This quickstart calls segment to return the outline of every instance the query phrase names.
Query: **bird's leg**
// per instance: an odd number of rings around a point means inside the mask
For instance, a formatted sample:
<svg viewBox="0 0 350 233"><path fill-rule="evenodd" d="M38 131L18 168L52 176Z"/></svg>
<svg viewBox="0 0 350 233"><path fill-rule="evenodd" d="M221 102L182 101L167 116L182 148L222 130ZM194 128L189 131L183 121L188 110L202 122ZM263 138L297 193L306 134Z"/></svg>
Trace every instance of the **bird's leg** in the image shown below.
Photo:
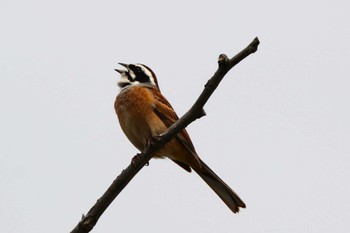
<svg viewBox="0 0 350 233"><path fill-rule="evenodd" d="M153 147L157 142L161 136L162 135L153 135L153 136L149 138L147 142L147 146Z"/></svg>
<svg viewBox="0 0 350 233"><path fill-rule="evenodd" d="M151 137L147 140L147 142L146 147L150 147L154 146L157 142L160 136L156 135L155 135ZM134 167L136 167L136 163L139 157L139 155L142 153L138 153L132 158L131 163ZM145 165L145 166L149 166L149 162L148 161Z"/></svg>
<svg viewBox="0 0 350 233"><path fill-rule="evenodd" d="M161 136L162 135L155 135L151 137L147 140L146 147L151 147L155 145ZM132 158L131 163L133 167L136 167L136 164L138 159L141 154L142 153L138 153ZM148 161L145 165L145 166L149 166L149 162Z"/></svg>

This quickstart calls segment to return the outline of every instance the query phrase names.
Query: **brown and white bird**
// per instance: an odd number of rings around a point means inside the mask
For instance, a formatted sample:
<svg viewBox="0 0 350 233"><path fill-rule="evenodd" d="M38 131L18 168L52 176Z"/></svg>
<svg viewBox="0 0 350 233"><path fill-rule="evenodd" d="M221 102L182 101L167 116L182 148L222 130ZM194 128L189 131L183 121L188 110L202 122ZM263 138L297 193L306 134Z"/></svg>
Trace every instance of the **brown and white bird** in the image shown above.
<svg viewBox="0 0 350 233"><path fill-rule="evenodd" d="M142 64L128 64L118 63L126 68L125 70L114 69L122 75L117 85L122 89L116 98L114 107L121 127L126 136L135 147L142 152L148 146L150 139L154 136L161 134L175 122L178 120L178 116L170 104L160 91L155 73L148 67ZM205 181L224 202L234 213L239 212L239 207L245 208L245 204L232 189L213 172L199 157L186 130L184 129L161 149L152 156L156 158L162 158L167 157L187 171L191 173L191 168Z"/></svg>

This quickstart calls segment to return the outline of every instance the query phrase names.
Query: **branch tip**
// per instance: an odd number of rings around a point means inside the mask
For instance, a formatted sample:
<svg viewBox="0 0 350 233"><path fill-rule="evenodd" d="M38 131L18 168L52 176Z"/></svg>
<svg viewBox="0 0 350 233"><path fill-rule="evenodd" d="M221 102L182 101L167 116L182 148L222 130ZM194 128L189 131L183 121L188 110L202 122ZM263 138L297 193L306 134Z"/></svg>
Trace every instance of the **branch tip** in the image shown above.
<svg viewBox="0 0 350 233"><path fill-rule="evenodd" d="M250 48L250 52L253 53L255 53L257 51L258 47L258 46L260 43L259 39L257 38L259 37L255 37L254 39L248 47Z"/></svg>
<svg viewBox="0 0 350 233"><path fill-rule="evenodd" d="M222 66L229 61L229 59L226 54L220 54L218 60L219 67Z"/></svg>

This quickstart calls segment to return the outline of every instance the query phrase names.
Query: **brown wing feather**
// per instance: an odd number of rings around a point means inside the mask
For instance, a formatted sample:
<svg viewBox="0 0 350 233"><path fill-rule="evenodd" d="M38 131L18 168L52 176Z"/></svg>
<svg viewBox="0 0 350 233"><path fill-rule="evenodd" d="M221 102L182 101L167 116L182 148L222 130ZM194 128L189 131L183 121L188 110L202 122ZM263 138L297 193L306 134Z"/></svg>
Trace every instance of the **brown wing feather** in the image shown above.
<svg viewBox="0 0 350 233"><path fill-rule="evenodd" d="M164 123L168 128L179 119L179 118L174 110L171 105L161 93L157 91L155 93L153 90L154 98L156 99L154 108L153 109L156 114ZM200 164L199 159L192 142L186 130L184 129L175 137L178 142L179 142L187 148L189 152L193 155L198 162L198 164ZM177 163L177 164L186 170L190 172L191 171L190 166L182 162L173 160Z"/></svg>
<svg viewBox="0 0 350 233"><path fill-rule="evenodd" d="M158 92L154 92L155 96L154 96L157 101L155 103L154 110L155 112L158 116L164 123L167 127L169 127L176 122L179 118L174 110L171 105L162 94ZM195 149L191 140L186 130L184 128L177 136L185 146L193 152L195 152Z"/></svg>

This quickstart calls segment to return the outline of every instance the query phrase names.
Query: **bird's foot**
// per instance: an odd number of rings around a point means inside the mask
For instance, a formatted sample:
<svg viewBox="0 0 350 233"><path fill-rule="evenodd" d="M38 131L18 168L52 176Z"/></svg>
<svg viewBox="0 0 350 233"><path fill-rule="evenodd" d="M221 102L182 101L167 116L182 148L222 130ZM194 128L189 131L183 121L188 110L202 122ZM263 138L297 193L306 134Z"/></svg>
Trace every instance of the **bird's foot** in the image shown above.
<svg viewBox="0 0 350 233"><path fill-rule="evenodd" d="M161 136L162 135L155 135L149 138L147 144L148 142L148 146L152 147L153 146L158 142Z"/></svg>

